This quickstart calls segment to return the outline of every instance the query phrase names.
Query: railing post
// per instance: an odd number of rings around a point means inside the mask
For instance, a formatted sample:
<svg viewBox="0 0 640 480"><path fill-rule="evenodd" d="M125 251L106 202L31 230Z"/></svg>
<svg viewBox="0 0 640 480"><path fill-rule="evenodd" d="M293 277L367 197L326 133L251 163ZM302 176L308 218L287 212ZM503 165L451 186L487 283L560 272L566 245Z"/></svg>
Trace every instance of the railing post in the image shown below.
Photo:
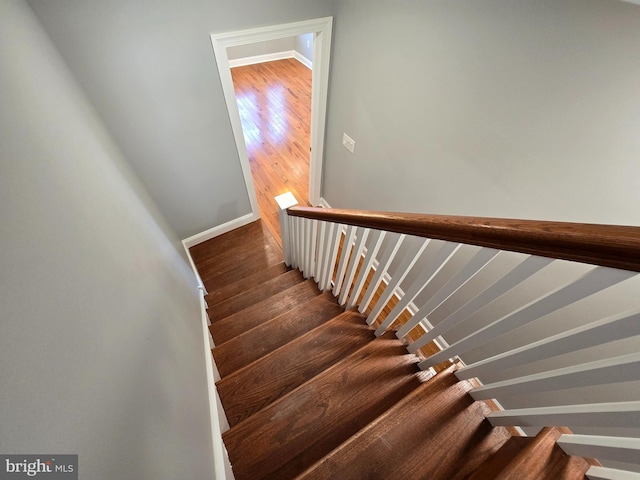
<svg viewBox="0 0 640 480"><path fill-rule="evenodd" d="M298 204L298 203L294 196L291 192L287 192L274 198L278 206L278 210L280 226L280 231L284 261L287 266L291 266L292 260L292 248L287 209L288 208Z"/></svg>

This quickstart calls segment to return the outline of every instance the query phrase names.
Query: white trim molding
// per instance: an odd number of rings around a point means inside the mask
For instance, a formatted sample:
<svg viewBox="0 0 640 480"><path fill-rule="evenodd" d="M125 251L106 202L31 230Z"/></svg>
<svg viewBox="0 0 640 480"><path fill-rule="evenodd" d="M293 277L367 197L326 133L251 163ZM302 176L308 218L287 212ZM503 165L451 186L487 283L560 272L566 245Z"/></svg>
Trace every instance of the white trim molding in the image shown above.
<svg viewBox="0 0 640 480"><path fill-rule="evenodd" d="M234 135L252 211L259 218L259 210L240 119L230 69L227 48L242 45L311 33L315 34L312 64L312 101L311 136L309 202L313 205L320 205L324 144L331 44L333 17L315 19L286 24L226 33L211 33L211 40Z"/></svg>
<svg viewBox="0 0 640 480"><path fill-rule="evenodd" d="M201 290L200 295L205 361L209 402L210 420L213 443L213 449L214 471L216 480L231 480L234 474L228 475L231 470L227 453L222 438L222 433L229 428L225 413L221 406L215 384L215 379L214 374L217 370L212 354L208 336L209 331L207 322L208 316L206 309L206 303L204 297L205 292Z"/></svg>
<svg viewBox="0 0 640 480"><path fill-rule="evenodd" d="M213 238L248 224L259 219L259 216L252 212L218 226L212 228L183 240L181 241L187 250L192 247ZM192 262L192 267L195 269Z"/></svg>
<svg viewBox="0 0 640 480"><path fill-rule="evenodd" d="M293 58L294 58L311 70L313 70L313 62L307 58L299 52L294 50L293 53Z"/></svg>
<svg viewBox="0 0 640 480"><path fill-rule="evenodd" d="M230 68L245 66L291 58L295 59L310 69L312 69L312 62L294 49L289 51L285 51L259 55L240 58L229 60L229 64Z"/></svg>

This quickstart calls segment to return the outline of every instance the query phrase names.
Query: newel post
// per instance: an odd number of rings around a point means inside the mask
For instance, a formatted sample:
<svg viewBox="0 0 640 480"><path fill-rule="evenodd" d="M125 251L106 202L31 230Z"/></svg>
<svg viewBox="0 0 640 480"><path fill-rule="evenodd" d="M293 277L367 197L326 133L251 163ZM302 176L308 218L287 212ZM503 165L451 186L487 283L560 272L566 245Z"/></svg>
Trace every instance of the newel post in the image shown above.
<svg viewBox="0 0 640 480"><path fill-rule="evenodd" d="M287 266L291 266L293 260L292 255L292 245L288 217L287 208L297 205L298 203L294 196L290 191L275 197L276 203L277 201L280 226L280 231L282 246L284 261Z"/></svg>

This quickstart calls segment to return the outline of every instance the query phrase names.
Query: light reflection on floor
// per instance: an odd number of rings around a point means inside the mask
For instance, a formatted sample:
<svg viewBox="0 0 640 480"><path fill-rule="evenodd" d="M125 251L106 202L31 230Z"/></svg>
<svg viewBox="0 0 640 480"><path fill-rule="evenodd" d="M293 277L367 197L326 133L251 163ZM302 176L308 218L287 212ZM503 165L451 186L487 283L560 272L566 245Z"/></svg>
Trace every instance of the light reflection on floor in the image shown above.
<svg viewBox="0 0 640 480"><path fill-rule="evenodd" d="M288 141L288 131L290 127L286 113L288 107L284 85L275 85L268 88L266 96L266 105L264 105L264 98L253 93L238 93L236 97L247 150L251 151L262 146L265 139L276 146Z"/></svg>

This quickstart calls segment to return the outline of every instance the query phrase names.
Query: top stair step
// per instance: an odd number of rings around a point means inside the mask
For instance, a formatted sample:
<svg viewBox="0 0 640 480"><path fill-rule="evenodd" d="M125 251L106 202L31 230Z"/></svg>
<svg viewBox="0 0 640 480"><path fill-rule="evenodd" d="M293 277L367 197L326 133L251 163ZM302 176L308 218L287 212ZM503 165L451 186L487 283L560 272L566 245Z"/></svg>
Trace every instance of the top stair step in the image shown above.
<svg viewBox="0 0 640 480"><path fill-rule="evenodd" d="M283 261L281 248L272 236L261 223L257 221L190 248L190 252L198 271L209 293Z"/></svg>

